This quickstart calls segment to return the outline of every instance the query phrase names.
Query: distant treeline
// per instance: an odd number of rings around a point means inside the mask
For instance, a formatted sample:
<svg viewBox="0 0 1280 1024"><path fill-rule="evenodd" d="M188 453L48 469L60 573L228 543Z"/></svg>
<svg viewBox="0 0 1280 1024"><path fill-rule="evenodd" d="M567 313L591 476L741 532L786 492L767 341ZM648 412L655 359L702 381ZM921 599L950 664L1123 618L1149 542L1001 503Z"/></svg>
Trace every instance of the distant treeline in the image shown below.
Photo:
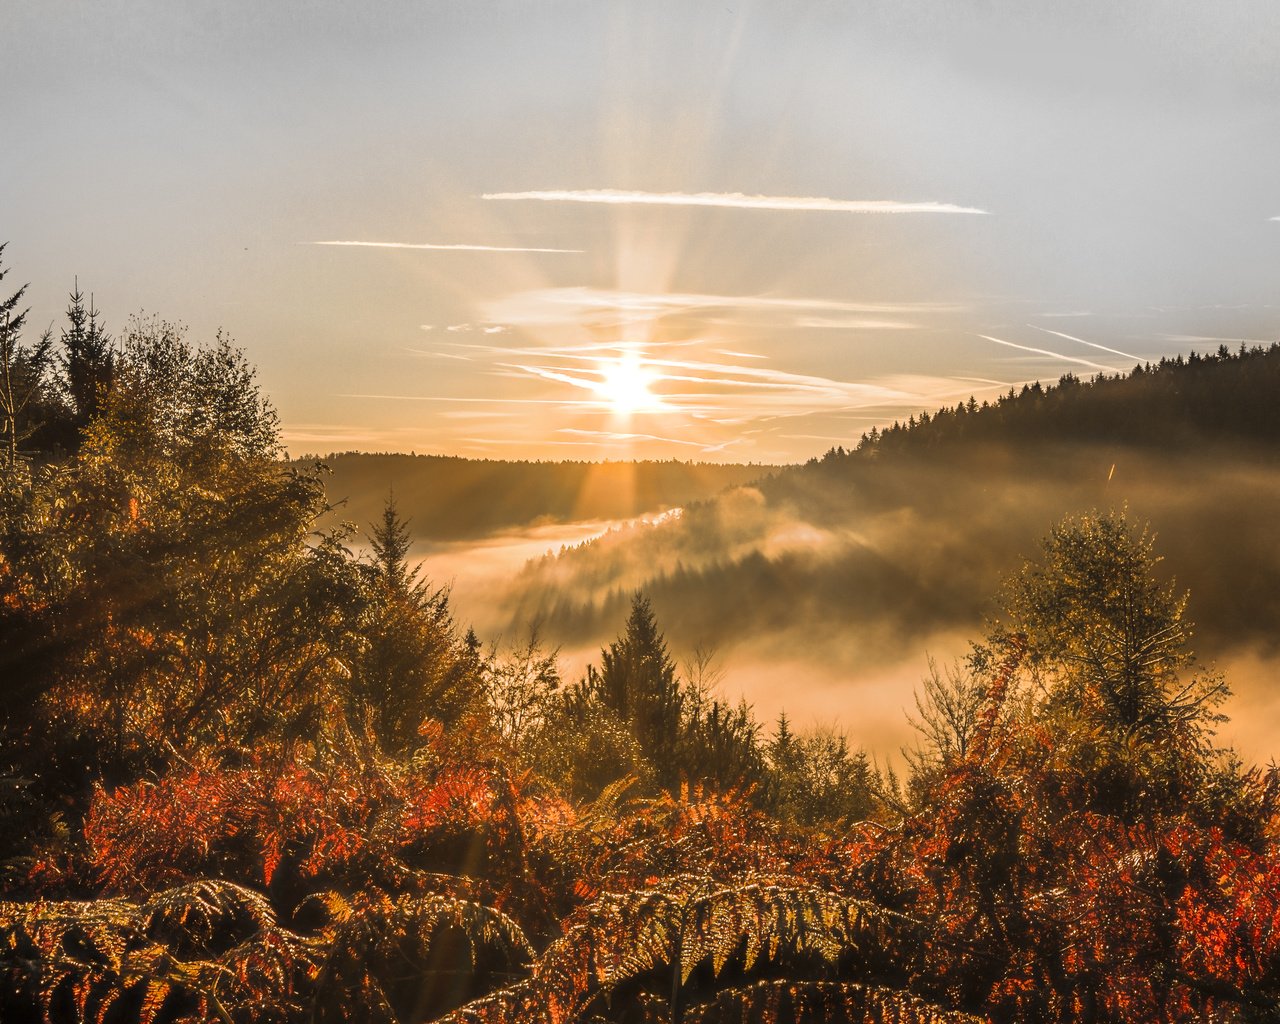
<svg viewBox="0 0 1280 1024"><path fill-rule="evenodd" d="M440 540L466 539L542 521L555 522L629 518L711 497L726 488L752 481L769 474L775 467L760 465L727 465L670 461L540 462L471 459L433 455L343 453L329 455L320 460L331 470L326 485L338 519L351 521L361 528L379 516L390 489L416 537Z"/></svg>
<svg viewBox="0 0 1280 1024"><path fill-rule="evenodd" d="M994 440L1005 443L1076 442L1113 442L1169 448L1212 441L1268 445L1280 437L1280 342L1267 347L1243 345L1234 353L1224 344L1214 354L1167 357L1154 364L1139 364L1127 375L1099 374L1086 381L1068 372L1053 386L1044 387L1037 381L981 405L974 399L899 422L881 432L873 426L858 442L857 453L877 454ZM839 447L828 450L823 461L849 454Z"/></svg>
<svg viewBox="0 0 1280 1024"><path fill-rule="evenodd" d="M852 451L841 448L705 503L689 506L680 520L613 534L528 567L511 598L513 621L538 618L558 641L595 642L615 628L634 589L643 588L670 620L675 644L754 642L867 662L900 655L939 631L977 628L1003 570L1032 551L1044 524L1084 508L1128 507L1137 518L1150 522L1192 594L1191 613L1201 627L1202 650L1217 655L1239 646L1271 647L1280 606L1280 554L1274 542L1274 525L1280 517L1280 474L1275 473L1276 440L1280 438L1280 346L1166 360L1124 377L1064 378L1055 386L1030 385L990 403L971 402L867 434Z"/></svg>

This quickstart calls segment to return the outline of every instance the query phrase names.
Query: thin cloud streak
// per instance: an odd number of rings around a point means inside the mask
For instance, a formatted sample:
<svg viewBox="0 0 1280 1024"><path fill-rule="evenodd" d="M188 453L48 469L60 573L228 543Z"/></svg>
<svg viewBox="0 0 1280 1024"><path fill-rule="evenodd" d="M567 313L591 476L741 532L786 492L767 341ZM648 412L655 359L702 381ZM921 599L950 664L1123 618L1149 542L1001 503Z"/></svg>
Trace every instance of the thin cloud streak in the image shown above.
<svg viewBox="0 0 1280 1024"><path fill-rule="evenodd" d="M1084 359L1073 357L1060 353L1014 343L983 334L978 334L976 336L1000 345L1056 359L1083 365L1113 373L1118 372L1115 368Z"/></svg>
<svg viewBox="0 0 1280 1024"><path fill-rule="evenodd" d="M409 395L362 393L339 393L334 397L349 399L448 403L470 403L500 405L509 404L532 405L544 405L564 407L571 406L592 406L597 403L575 402L566 400L507 398L489 398L429 395Z"/></svg>
<svg viewBox="0 0 1280 1024"><path fill-rule="evenodd" d="M906 314L916 315L959 312L965 307L950 303L927 302L907 303L865 303L815 298L756 295L720 295L700 293L648 293L577 286L516 292L489 304L485 310L486 322L522 326L594 323L616 326L650 322L660 318L722 311L739 313L794 314L798 317L818 317L824 314L868 315L882 317Z"/></svg>
<svg viewBox="0 0 1280 1024"><path fill-rule="evenodd" d="M905 321L882 320L853 318L845 319L814 316L798 317L794 325L802 328L856 330L900 330L917 329L919 325Z"/></svg>
<svg viewBox="0 0 1280 1024"><path fill-rule="evenodd" d="M561 428L555 433L586 437L593 437L615 442L626 441L646 440L700 448L704 447L703 443L645 433L586 430L579 428Z"/></svg>
<svg viewBox="0 0 1280 1024"><path fill-rule="evenodd" d="M580 254L586 250L533 247L512 247L466 244L409 243L399 242L339 240L327 240L299 243L320 246L334 246L418 250L518 253Z"/></svg>
<svg viewBox="0 0 1280 1024"><path fill-rule="evenodd" d="M1079 338L1065 333L1043 328L1033 324L1028 324L1027 326L1039 331L1082 344L1089 347L1137 361L1140 361L1140 357Z"/></svg>
<svg viewBox="0 0 1280 1024"><path fill-rule="evenodd" d="M528 200L550 202L569 202L622 205L694 206L785 211L861 213L931 213L985 215L989 212L976 208L936 202L907 202L891 200L849 200L815 197L749 195L741 193L696 193L668 192L662 193L608 189L582 190L546 190L492 193L481 195L486 200Z"/></svg>
<svg viewBox="0 0 1280 1024"><path fill-rule="evenodd" d="M458 361L471 362L471 357L460 354L443 352L410 347L406 347L405 351L411 354L426 357L448 359Z"/></svg>

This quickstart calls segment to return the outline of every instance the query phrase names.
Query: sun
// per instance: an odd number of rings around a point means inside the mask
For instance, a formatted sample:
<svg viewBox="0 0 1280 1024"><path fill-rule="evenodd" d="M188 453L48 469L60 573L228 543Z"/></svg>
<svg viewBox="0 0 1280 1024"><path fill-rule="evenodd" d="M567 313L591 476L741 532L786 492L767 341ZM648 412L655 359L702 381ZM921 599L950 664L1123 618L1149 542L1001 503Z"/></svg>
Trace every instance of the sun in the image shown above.
<svg viewBox="0 0 1280 1024"><path fill-rule="evenodd" d="M615 360L602 362L600 368L601 380L593 386L596 391L618 414L625 415L638 412L654 411L662 407L662 399L652 391L651 387L659 378L657 374L642 364L638 356L628 353Z"/></svg>

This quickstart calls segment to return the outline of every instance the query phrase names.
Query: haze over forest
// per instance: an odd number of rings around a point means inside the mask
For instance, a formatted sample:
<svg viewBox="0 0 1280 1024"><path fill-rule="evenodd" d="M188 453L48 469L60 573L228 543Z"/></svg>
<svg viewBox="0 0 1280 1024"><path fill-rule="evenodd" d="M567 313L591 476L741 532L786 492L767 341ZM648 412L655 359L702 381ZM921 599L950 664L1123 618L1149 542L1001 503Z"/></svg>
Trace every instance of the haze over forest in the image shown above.
<svg viewBox="0 0 1280 1024"><path fill-rule="evenodd" d="M1167 576L1192 594L1188 612L1203 662L1227 671L1236 691L1227 732L1251 758L1272 758L1280 698L1274 686L1280 567L1271 534L1280 499L1276 452L1280 357L1219 347L1219 351L1139 369L1137 376L1082 381L1074 376L997 400L941 410L790 469L724 467L712 480L725 490L709 500L670 465L660 485L652 467L454 464L432 460L345 455L332 461L331 493L340 497L360 485L359 499L334 514L371 523L377 510L373 499L394 487L427 576L453 588L454 610L488 637L516 638L536 621L546 642L562 646L568 671L580 671L616 631L637 591L648 594L678 656L713 650L723 689L730 697L745 695L767 719L784 709L796 720L835 723L883 757L912 738L904 713L929 659L956 660L995 610L999 583L1036 552L1049 523L1088 509L1124 508L1156 536ZM507 500L489 507L494 535L477 543L458 543L467 495L486 488L503 490ZM609 506L581 483L595 472L611 478ZM507 487L515 474L540 481L539 486ZM550 498L550 480L570 481ZM650 521L674 505L679 513ZM637 488L648 495L627 505Z"/></svg>
<svg viewBox="0 0 1280 1024"><path fill-rule="evenodd" d="M1280 86L1276 0L737 0L731 5L669 0L183 0L5 0L0 198L0 1022L20 1024L1271 1024L1280 1020Z"/></svg>

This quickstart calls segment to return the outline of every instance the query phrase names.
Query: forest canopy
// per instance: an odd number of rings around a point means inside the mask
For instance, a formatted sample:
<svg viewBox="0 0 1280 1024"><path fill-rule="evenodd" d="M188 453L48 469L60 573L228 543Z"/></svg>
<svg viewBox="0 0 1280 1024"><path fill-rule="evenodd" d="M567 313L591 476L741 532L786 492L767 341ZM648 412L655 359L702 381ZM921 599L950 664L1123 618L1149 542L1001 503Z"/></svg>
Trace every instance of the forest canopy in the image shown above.
<svg viewBox="0 0 1280 1024"><path fill-rule="evenodd" d="M0 298L4 429L0 477L0 675L0 1019L67 1022L432 1021L1265 1021L1280 1008L1280 773L1243 764L1215 738L1227 682L1195 663L1184 594L1158 577L1154 538L1123 511L1084 511L1048 528L1039 556L1007 575L1000 610L963 660L926 675L912 713L920 737L900 774L879 766L835 730L797 731L785 715L768 725L720 693L710 655L678 666L663 635L662 603L634 592L617 635L580 680L566 680L535 628L516 645L489 643L455 620L448 595L410 563L411 533L394 495L363 529L370 554L353 553L358 527L321 527L329 507L322 470L283 459L277 417L244 353L222 334L203 344L163 319L132 319L114 334L76 288L60 333L27 338L20 289Z"/></svg>

